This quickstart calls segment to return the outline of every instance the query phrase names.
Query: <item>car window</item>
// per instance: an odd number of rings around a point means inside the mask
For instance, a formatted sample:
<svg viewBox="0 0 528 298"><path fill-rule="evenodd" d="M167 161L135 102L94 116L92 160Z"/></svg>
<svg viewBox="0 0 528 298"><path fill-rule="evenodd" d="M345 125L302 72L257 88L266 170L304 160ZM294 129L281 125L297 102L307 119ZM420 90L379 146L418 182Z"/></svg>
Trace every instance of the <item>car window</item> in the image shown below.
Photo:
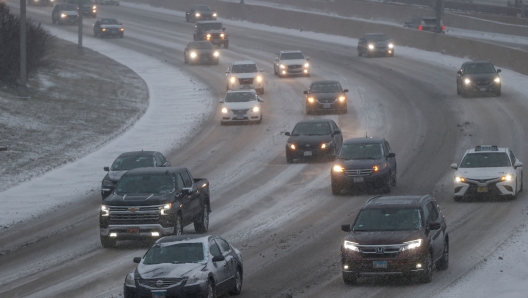
<svg viewBox="0 0 528 298"><path fill-rule="evenodd" d="M212 256L221 256L222 254L219 248L215 242L213 241L211 241L210 244L210 252Z"/></svg>
<svg viewBox="0 0 528 298"><path fill-rule="evenodd" d="M187 171L183 171L182 173L181 171L181 174L185 187L191 187L192 185L192 181L190 177L190 176Z"/></svg>
<svg viewBox="0 0 528 298"><path fill-rule="evenodd" d="M116 193L120 195L125 194L137 193L148 194L153 194L157 193L161 194L174 192L175 188L175 182L172 176L156 174L145 174L143 175L124 175L120 180L116 188Z"/></svg>
<svg viewBox="0 0 528 298"><path fill-rule="evenodd" d="M218 244L221 249L223 253L229 252L231 249L230 245L224 240L222 239L216 239L217 244Z"/></svg>
<svg viewBox="0 0 528 298"><path fill-rule="evenodd" d="M433 201L427 203L426 207L428 215L428 217L426 217L426 221L429 222L435 222L437 221L439 216L438 211Z"/></svg>
<svg viewBox="0 0 528 298"><path fill-rule="evenodd" d="M227 93L224 101L227 102L246 102L255 101L257 100L256 95L254 92L229 92L231 93Z"/></svg>
<svg viewBox="0 0 528 298"><path fill-rule="evenodd" d="M222 23L203 23L199 25L199 29L200 28L203 30L221 30L222 28Z"/></svg>
<svg viewBox="0 0 528 298"><path fill-rule="evenodd" d="M213 49L213 45L209 42L191 42L190 44L189 42L188 48L193 49Z"/></svg>
<svg viewBox="0 0 528 298"><path fill-rule="evenodd" d="M492 64L488 63L471 63L466 65L464 72L464 73L469 74L477 74L490 73L494 73L496 72Z"/></svg>
<svg viewBox="0 0 528 298"><path fill-rule="evenodd" d="M161 154L159 154L159 157L162 164L163 165L167 162L166 158Z"/></svg>
<svg viewBox="0 0 528 298"><path fill-rule="evenodd" d="M465 155L460 165L460 168L472 168L493 167L510 167L511 165L510 160L508 156L505 152L497 152L493 153L469 153Z"/></svg>
<svg viewBox="0 0 528 298"><path fill-rule="evenodd" d="M144 258L143 264L149 265L167 263L171 264L188 263L196 263L205 261L205 255L203 245L202 243L180 243L176 244L170 243L163 243L161 244L156 244L148 250Z"/></svg>
<svg viewBox="0 0 528 298"><path fill-rule="evenodd" d="M301 135L329 135L331 132L330 128L329 123L325 122L307 122L303 123L298 123L294 128L292 132L292 135L296 136Z"/></svg>
<svg viewBox="0 0 528 298"><path fill-rule="evenodd" d="M180 174L176 174L176 186L178 191L182 191L184 187L184 183L182 178Z"/></svg>
<svg viewBox="0 0 528 298"><path fill-rule="evenodd" d="M384 41L390 39L384 34L368 34L370 35L365 35L366 39L369 41Z"/></svg>
<svg viewBox="0 0 528 298"><path fill-rule="evenodd" d="M118 157L111 166L110 169L113 171L126 171L137 168L148 167L153 167L155 166L153 157L147 156L143 156L139 157L135 156L125 156L123 157Z"/></svg>
<svg viewBox="0 0 528 298"><path fill-rule="evenodd" d="M516 161L516 158L513 152L510 150L510 153L511 163L514 165Z"/></svg>
<svg viewBox="0 0 528 298"><path fill-rule="evenodd" d="M156 167L160 167L164 165L163 164L160 158L160 155L158 154L155 155Z"/></svg>

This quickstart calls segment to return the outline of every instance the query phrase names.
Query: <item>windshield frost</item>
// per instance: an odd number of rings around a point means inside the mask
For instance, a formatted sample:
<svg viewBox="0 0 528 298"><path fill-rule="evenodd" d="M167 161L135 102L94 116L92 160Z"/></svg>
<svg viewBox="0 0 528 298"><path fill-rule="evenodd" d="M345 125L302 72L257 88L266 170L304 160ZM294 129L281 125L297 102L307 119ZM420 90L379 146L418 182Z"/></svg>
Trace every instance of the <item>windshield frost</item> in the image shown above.
<svg viewBox="0 0 528 298"><path fill-rule="evenodd" d="M373 209L365 209L361 210L354 225L353 230L356 231L398 231L415 230L420 229L422 225L420 211L416 208L377 208Z"/></svg>

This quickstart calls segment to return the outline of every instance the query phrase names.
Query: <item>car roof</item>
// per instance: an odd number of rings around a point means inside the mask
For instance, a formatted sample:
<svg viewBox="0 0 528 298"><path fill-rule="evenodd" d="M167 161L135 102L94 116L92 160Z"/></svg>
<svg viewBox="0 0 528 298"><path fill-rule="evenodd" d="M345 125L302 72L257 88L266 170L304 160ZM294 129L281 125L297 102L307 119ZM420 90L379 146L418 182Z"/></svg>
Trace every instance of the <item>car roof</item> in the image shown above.
<svg viewBox="0 0 528 298"><path fill-rule="evenodd" d="M147 157L152 156L160 152L154 151L133 151L131 152L126 152L119 155L119 157L134 156L139 156L137 157L143 156Z"/></svg>
<svg viewBox="0 0 528 298"><path fill-rule="evenodd" d="M321 123L323 122L328 123L332 121L331 119L326 119L322 118L324 119L309 119L300 121L296 124L303 123Z"/></svg>
<svg viewBox="0 0 528 298"><path fill-rule="evenodd" d="M161 243L182 242L187 242L185 241L194 242L200 242L208 244L209 240L214 237L216 237L217 236L210 235L206 235L206 236L199 234L190 234L186 235L179 235L169 236L163 237L157 240L156 243L161 244Z"/></svg>
<svg viewBox="0 0 528 298"><path fill-rule="evenodd" d="M181 170L185 170L185 168L179 167L144 167L140 168L137 168L130 170L124 174L127 176L134 175L140 175L151 174L156 175L171 174L180 172Z"/></svg>
<svg viewBox="0 0 528 298"><path fill-rule="evenodd" d="M490 64L492 63L488 61L484 61L483 60L479 61L469 61L463 63L465 64Z"/></svg>
<svg viewBox="0 0 528 298"><path fill-rule="evenodd" d="M380 143L384 141L386 139L379 137L363 137L359 138L353 138L344 140L343 143L344 144L368 143Z"/></svg>
<svg viewBox="0 0 528 298"><path fill-rule="evenodd" d="M242 90L238 89L240 90L229 90L225 93L227 94L232 93L244 93L248 92L255 93L256 95L256 90L252 89L248 89Z"/></svg>
<svg viewBox="0 0 528 298"><path fill-rule="evenodd" d="M496 145L480 145L466 151L466 154L473 153L479 154L480 153L500 152L507 153L509 152L509 148L494 146Z"/></svg>
<svg viewBox="0 0 528 298"><path fill-rule="evenodd" d="M430 195L425 195L421 196L417 195L407 195L405 196L376 196L368 200L366 204L364 205L362 209L383 208L388 208L409 207L419 207L423 203L425 199L431 197Z"/></svg>
<svg viewBox="0 0 528 298"><path fill-rule="evenodd" d="M298 52L302 53L302 51L298 50L283 50L279 52L282 53L300 53Z"/></svg>
<svg viewBox="0 0 528 298"><path fill-rule="evenodd" d="M320 80L316 81L314 81L310 84L312 85L317 84L336 84L334 83L340 84L339 81L333 80Z"/></svg>
<svg viewBox="0 0 528 298"><path fill-rule="evenodd" d="M239 61L235 61L231 64L236 65L241 65L252 64L256 64L254 61L250 60L241 60Z"/></svg>
<svg viewBox="0 0 528 298"><path fill-rule="evenodd" d="M207 21L198 21L197 24L201 24L216 23L223 23L219 21L209 20Z"/></svg>

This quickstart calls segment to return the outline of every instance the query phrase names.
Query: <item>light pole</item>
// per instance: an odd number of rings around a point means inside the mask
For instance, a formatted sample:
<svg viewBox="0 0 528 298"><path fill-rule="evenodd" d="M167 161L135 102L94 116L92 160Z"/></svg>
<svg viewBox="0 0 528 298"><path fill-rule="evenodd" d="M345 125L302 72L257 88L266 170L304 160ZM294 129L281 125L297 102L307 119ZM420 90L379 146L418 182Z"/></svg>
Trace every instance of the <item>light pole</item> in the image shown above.
<svg viewBox="0 0 528 298"><path fill-rule="evenodd" d="M78 23L78 42L77 53L78 55L82 55L83 54L82 35L83 29L82 31L83 25L83 0L78 0L78 10L79 14Z"/></svg>
<svg viewBox="0 0 528 298"><path fill-rule="evenodd" d="M27 76L26 43L27 26L26 9L26 0L20 0L20 85L18 89L18 98L29 98L27 87Z"/></svg>

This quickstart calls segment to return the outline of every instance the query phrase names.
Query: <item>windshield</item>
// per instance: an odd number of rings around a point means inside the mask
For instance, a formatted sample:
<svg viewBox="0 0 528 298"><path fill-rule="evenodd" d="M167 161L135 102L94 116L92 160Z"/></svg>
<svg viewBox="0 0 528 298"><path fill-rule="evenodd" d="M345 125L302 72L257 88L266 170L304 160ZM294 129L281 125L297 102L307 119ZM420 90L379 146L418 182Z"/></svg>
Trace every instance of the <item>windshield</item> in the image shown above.
<svg viewBox="0 0 528 298"><path fill-rule="evenodd" d="M206 12L211 11L210 7L206 6L195 6L194 9L195 11L199 11Z"/></svg>
<svg viewBox="0 0 528 298"><path fill-rule="evenodd" d="M158 244L149 249L144 258L143 264L149 265L167 263L171 264L188 263L196 263L205 261L205 253L203 243L180 243L178 244Z"/></svg>
<svg viewBox="0 0 528 298"><path fill-rule="evenodd" d="M420 211L416 208L376 208L374 209L363 209L359 213L353 228L354 231L398 231L415 230L420 229L422 225Z"/></svg>
<svg viewBox="0 0 528 298"><path fill-rule="evenodd" d="M206 31L209 30L221 30L222 28L222 23L202 23L204 24L200 24L201 31L202 30Z"/></svg>
<svg viewBox="0 0 528 298"><path fill-rule="evenodd" d="M289 53L281 53L280 58L282 60L288 60L301 59L305 59L305 58L302 52L291 52Z"/></svg>
<svg viewBox="0 0 528 298"><path fill-rule="evenodd" d="M253 73L258 72L258 70L256 64L236 64L238 65L233 65L231 71L233 73Z"/></svg>
<svg viewBox="0 0 528 298"><path fill-rule="evenodd" d="M477 63L475 64L467 64L465 68L465 73L468 74L475 74L490 73L494 73L496 72L492 64L486 63Z"/></svg>
<svg viewBox="0 0 528 298"><path fill-rule="evenodd" d="M339 153L339 158L348 160L353 159L379 159L383 157L383 151L382 147L380 143L371 143L369 144L343 144Z"/></svg>
<svg viewBox="0 0 528 298"><path fill-rule="evenodd" d="M225 102L245 102L256 101L256 97L255 93L251 92L234 92L232 93L227 93L225 98Z"/></svg>
<svg viewBox="0 0 528 298"><path fill-rule="evenodd" d="M292 132L292 135L296 136L301 135L329 135L331 132L329 124L326 122L309 122L307 123L298 123L295 127Z"/></svg>
<svg viewBox="0 0 528 298"><path fill-rule="evenodd" d="M511 164L507 154L502 152L500 153L471 153L466 155L463 159L460 165L460 168L471 168L492 167L507 167L511 166Z"/></svg>
<svg viewBox="0 0 528 298"><path fill-rule="evenodd" d="M119 194L144 193L157 193L161 194L174 192L175 188L175 182L172 176L162 174L154 175L144 174L146 175L124 175L120 180L116 188L116 193Z"/></svg>
<svg viewBox="0 0 528 298"><path fill-rule="evenodd" d="M63 5L61 8L61 10L66 11L77 11L77 6L73 4L69 4L67 5Z"/></svg>
<svg viewBox="0 0 528 298"><path fill-rule="evenodd" d="M212 49L213 47L213 45L209 42L193 42L189 44L189 48L194 49Z"/></svg>
<svg viewBox="0 0 528 298"><path fill-rule="evenodd" d="M134 156L126 156L124 157L120 157L115 160L111 167L111 171L125 171L137 168L148 167L154 167L154 157L144 156L140 157Z"/></svg>
<svg viewBox="0 0 528 298"><path fill-rule="evenodd" d="M111 25L109 24L115 25L119 25L119 22L115 19L101 19L101 24L106 25Z"/></svg>
<svg viewBox="0 0 528 298"><path fill-rule="evenodd" d="M313 93L336 93L341 92L341 87L339 83L318 83L316 84L312 84L310 88L310 92Z"/></svg>
<svg viewBox="0 0 528 298"><path fill-rule="evenodd" d="M388 37L384 34L370 34L365 36L368 41L383 41L388 40Z"/></svg>

